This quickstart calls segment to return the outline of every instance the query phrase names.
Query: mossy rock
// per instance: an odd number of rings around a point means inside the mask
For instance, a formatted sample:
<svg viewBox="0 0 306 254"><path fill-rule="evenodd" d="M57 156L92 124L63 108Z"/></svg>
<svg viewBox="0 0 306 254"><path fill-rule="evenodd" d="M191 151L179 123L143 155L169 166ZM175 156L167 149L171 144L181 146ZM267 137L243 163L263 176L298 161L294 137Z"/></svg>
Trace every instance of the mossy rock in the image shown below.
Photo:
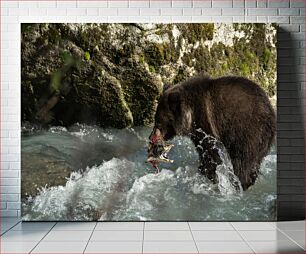
<svg viewBox="0 0 306 254"><path fill-rule="evenodd" d="M22 120L38 123L44 125L62 125L67 126L77 122L82 123L97 124L104 127L111 127L122 128L133 125L151 125L154 120L154 114L159 96L162 90L163 83L172 84L178 83L196 74L203 73L215 77L227 75L235 75L244 76L253 80L263 87L270 97L274 97L276 90L276 38L274 25L256 24L22 24L21 30L22 94Z"/></svg>
<svg viewBox="0 0 306 254"><path fill-rule="evenodd" d="M191 24L179 24L177 25L182 37L183 38L189 42L187 43L195 44L195 43L200 41L211 40L213 39L214 29L214 25L213 23L201 24L193 23L189 23Z"/></svg>

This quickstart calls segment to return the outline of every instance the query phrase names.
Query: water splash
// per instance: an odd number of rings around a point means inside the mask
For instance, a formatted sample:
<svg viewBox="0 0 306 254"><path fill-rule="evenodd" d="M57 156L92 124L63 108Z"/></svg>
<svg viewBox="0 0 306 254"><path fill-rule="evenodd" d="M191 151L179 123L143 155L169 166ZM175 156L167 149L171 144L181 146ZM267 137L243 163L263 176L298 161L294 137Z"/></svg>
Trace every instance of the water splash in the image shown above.
<svg viewBox="0 0 306 254"><path fill-rule="evenodd" d="M233 168L227 152L211 137L203 135L215 144L218 149L222 162L217 168L218 184L213 184L205 177L198 172L198 155L190 139L183 137L176 137L173 141L175 146L170 157L176 161L171 165L162 165L162 172L157 174L145 163L147 138L151 130L147 128L139 128L124 130L101 129L93 126L80 125L66 130L52 129L47 132L40 132L22 139L22 153L43 153L47 150L40 147L44 144L58 151L68 160L79 161L90 152L91 160L99 165L94 165L85 160L87 167L77 168L71 174L64 186L45 187L41 189L38 195L23 202L23 219L28 220L140 220L146 221L158 220L275 220L276 180L276 155L274 149L266 157L261 166L261 173L255 185L245 192L241 193L241 187L237 178L233 173ZM115 158L109 157L110 154L116 154ZM84 133L79 135L75 133Z"/></svg>
<svg viewBox="0 0 306 254"><path fill-rule="evenodd" d="M218 154L221 160L221 163L214 162L212 163L218 164L216 168L216 172L217 178L218 188L221 194L227 196L227 195L242 194L243 190L240 182L238 177L234 174L234 170L230 158L226 149L222 143L219 140L203 131L200 127L196 131L198 137L202 137L197 148L198 149L203 152L201 156L206 159L205 156L208 151L204 151L202 144L207 143L211 145L211 149L215 150Z"/></svg>
<svg viewBox="0 0 306 254"><path fill-rule="evenodd" d="M28 200L28 204L30 211L24 211L28 214L23 219L28 220L36 219L39 220L96 220L102 217L106 219L110 217L117 202L119 202L128 190L130 179L130 175L135 164L126 160L120 160L115 158L106 162L99 166L95 166L86 170L83 174L76 172L72 173L65 186L59 186L47 188L42 188L37 196Z"/></svg>

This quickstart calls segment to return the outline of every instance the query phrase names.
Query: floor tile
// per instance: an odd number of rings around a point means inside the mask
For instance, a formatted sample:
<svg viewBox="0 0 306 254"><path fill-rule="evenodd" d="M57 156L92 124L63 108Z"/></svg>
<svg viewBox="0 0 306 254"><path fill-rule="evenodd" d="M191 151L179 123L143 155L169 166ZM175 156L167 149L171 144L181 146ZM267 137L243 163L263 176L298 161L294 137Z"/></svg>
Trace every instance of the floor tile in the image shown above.
<svg viewBox="0 0 306 254"><path fill-rule="evenodd" d="M1 230L1 234L8 230L12 228L16 225L20 224L20 222L16 221L14 222L1 222L0 227Z"/></svg>
<svg viewBox="0 0 306 254"><path fill-rule="evenodd" d="M4 234L7 230L8 232L8 229L6 228L1 228L0 231L0 235Z"/></svg>
<svg viewBox="0 0 306 254"><path fill-rule="evenodd" d="M17 231L48 231L56 224L52 222L22 222L20 223L19 223L14 227L10 230Z"/></svg>
<svg viewBox="0 0 306 254"><path fill-rule="evenodd" d="M142 253L142 242L89 242L89 243L86 249L85 253Z"/></svg>
<svg viewBox="0 0 306 254"><path fill-rule="evenodd" d="M297 231L293 230L295 231L281 231L285 234L288 235L291 239L296 240L305 240L305 231Z"/></svg>
<svg viewBox="0 0 306 254"><path fill-rule="evenodd" d="M50 241L57 242L62 242L67 241L69 242L88 241L92 232L93 231L77 231L73 230L75 231L50 231L43 240L43 241L48 242L52 242Z"/></svg>
<svg viewBox="0 0 306 254"><path fill-rule="evenodd" d="M190 253L188 254L194 253L198 253L196 247L195 243L192 241L179 242L175 241L176 242L144 242L143 249L143 253Z"/></svg>
<svg viewBox="0 0 306 254"><path fill-rule="evenodd" d="M14 225L8 224L3 224L5 225L0 225L1 233L2 234L7 231L11 229Z"/></svg>
<svg viewBox="0 0 306 254"><path fill-rule="evenodd" d="M37 242L35 241L33 242L1 242L1 248L0 253L28 253L36 246Z"/></svg>
<svg viewBox="0 0 306 254"><path fill-rule="evenodd" d="M18 223L22 223L19 221L15 221L13 222L1 222L0 226L1 224L1 227L10 227L20 224Z"/></svg>
<svg viewBox="0 0 306 254"><path fill-rule="evenodd" d="M190 230L187 222L146 222L145 225L144 229L147 230L188 230L188 231Z"/></svg>
<svg viewBox="0 0 306 254"><path fill-rule="evenodd" d="M96 224L96 222L58 222L54 227L52 230L53 231L74 231L72 230L81 231L83 230L88 231L93 230Z"/></svg>
<svg viewBox="0 0 306 254"><path fill-rule="evenodd" d="M260 241L255 242L249 241L251 242L248 242L252 248L253 248L256 253L285 253L289 254L300 253L304 253L304 250L292 242L290 241L272 241L258 242Z"/></svg>
<svg viewBox="0 0 306 254"><path fill-rule="evenodd" d="M144 226L144 222L98 222L96 227L95 230L119 230L117 231L124 230L130 230L128 231L136 230L140 230L142 231Z"/></svg>
<svg viewBox="0 0 306 254"><path fill-rule="evenodd" d="M97 241L95 242L104 241L142 241L143 239L143 231L94 231L90 240L91 241Z"/></svg>
<svg viewBox="0 0 306 254"><path fill-rule="evenodd" d="M269 230L275 230L275 228L271 223L267 222L233 222L231 223L236 230L262 230L260 231Z"/></svg>
<svg viewBox="0 0 306 254"><path fill-rule="evenodd" d="M269 222L274 229L278 228L277 227L277 222Z"/></svg>
<svg viewBox="0 0 306 254"><path fill-rule="evenodd" d="M257 230L259 231L239 231L239 232L244 239L244 240L249 241L280 241L285 240L283 241L290 240L284 234L276 230L270 231L261 231Z"/></svg>
<svg viewBox="0 0 306 254"><path fill-rule="evenodd" d="M189 223L191 230L205 230L203 231L209 230L226 231L231 230L235 230L229 222L189 222Z"/></svg>
<svg viewBox="0 0 306 254"><path fill-rule="evenodd" d="M289 236L289 237L303 248L305 249L305 231L299 231L293 230L291 231L282 231L285 235Z"/></svg>
<svg viewBox="0 0 306 254"><path fill-rule="evenodd" d="M302 248L305 250L306 249L305 246L305 240L296 240L295 242Z"/></svg>
<svg viewBox="0 0 306 254"><path fill-rule="evenodd" d="M2 235L1 237L1 241L5 242L29 242L40 241L47 233L48 232L32 231L9 231Z"/></svg>
<svg viewBox="0 0 306 254"><path fill-rule="evenodd" d="M192 231L193 236L196 242L197 241L238 241L242 241L242 239L239 234L235 231Z"/></svg>
<svg viewBox="0 0 306 254"><path fill-rule="evenodd" d="M277 228L278 228L282 230L304 230L305 232L305 221L287 221L289 222L285 221L287 222L277 222L276 224Z"/></svg>
<svg viewBox="0 0 306 254"><path fill-rule="evenodd" d="M196 243L200 253L253 253L252 249L243 241L237 242L208 242L204 241L206 242L198 242Z"/></svg>
<svg viewBox="0 0 306 254"><path fill-rule="evenodd" d="M84 250L86 246L87 242L70 242L66 241L68 242L40 242L36 248L31 253L56 253L83 253Z"/></svg>
<svg viewBox="0 0 306 254"><path fill-rule="evenodd" d="M1 226L2 224L3 223L17 223L21 221L21 218L11 217L1 217L0 220Z"/></svg>
<svg viewBox="0 0 306 254"><path fill-rule="evenodd" d="M144 234L144 240L147 241L167 241L171 242L172 241L193 241L193 239L190 231L168 231L162 230L164 231L145 231Z"/></svg>

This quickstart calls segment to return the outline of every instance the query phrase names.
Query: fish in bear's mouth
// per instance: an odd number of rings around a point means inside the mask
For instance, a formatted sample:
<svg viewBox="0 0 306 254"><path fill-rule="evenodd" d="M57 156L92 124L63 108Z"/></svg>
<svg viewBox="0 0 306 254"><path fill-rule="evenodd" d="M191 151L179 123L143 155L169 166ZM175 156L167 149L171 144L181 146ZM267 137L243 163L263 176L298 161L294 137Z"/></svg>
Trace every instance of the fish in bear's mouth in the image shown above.
<svg viewBox="0 0 306 254"><path fill-rule="evenodd" d="M174 145L172 144L150 144L149 147L149 155L147 161L148 162L160 162L171 163L174 161L168 158L168 154Z"/></svg>
<svg viewBox="0 0 306 254"><path fill-rule="evenodd" d="M146 162L147 162L151 163L154 168L159 172L158 164L162 162L165 163L173 163L173 160L172 160L168 158L168 154L174 145L172 144L167 144L161 139L151 139L148 148L148 158Z"/></svg>

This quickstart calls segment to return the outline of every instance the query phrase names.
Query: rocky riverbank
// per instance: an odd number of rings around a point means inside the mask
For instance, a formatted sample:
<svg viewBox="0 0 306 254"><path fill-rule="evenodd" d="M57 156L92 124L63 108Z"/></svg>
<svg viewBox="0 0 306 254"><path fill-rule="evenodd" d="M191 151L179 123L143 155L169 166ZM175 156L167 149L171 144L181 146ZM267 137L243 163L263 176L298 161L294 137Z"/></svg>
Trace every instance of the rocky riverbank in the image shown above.
<svg viewBox="0 0 306 254"><path fill-rule="evenodd" d="M21 53L22 69L22 120L43 125L57 125L68 126L76 122L94 124L104 127L123 128L129 126L147 126L152 123L158 98L164 84L175 84L199 73L203 73L215 77L226 75L238 75L248 77L261 85L271 98L276 94L276 30L273 25L259 24L22 24L22 49Z"/></svg>

